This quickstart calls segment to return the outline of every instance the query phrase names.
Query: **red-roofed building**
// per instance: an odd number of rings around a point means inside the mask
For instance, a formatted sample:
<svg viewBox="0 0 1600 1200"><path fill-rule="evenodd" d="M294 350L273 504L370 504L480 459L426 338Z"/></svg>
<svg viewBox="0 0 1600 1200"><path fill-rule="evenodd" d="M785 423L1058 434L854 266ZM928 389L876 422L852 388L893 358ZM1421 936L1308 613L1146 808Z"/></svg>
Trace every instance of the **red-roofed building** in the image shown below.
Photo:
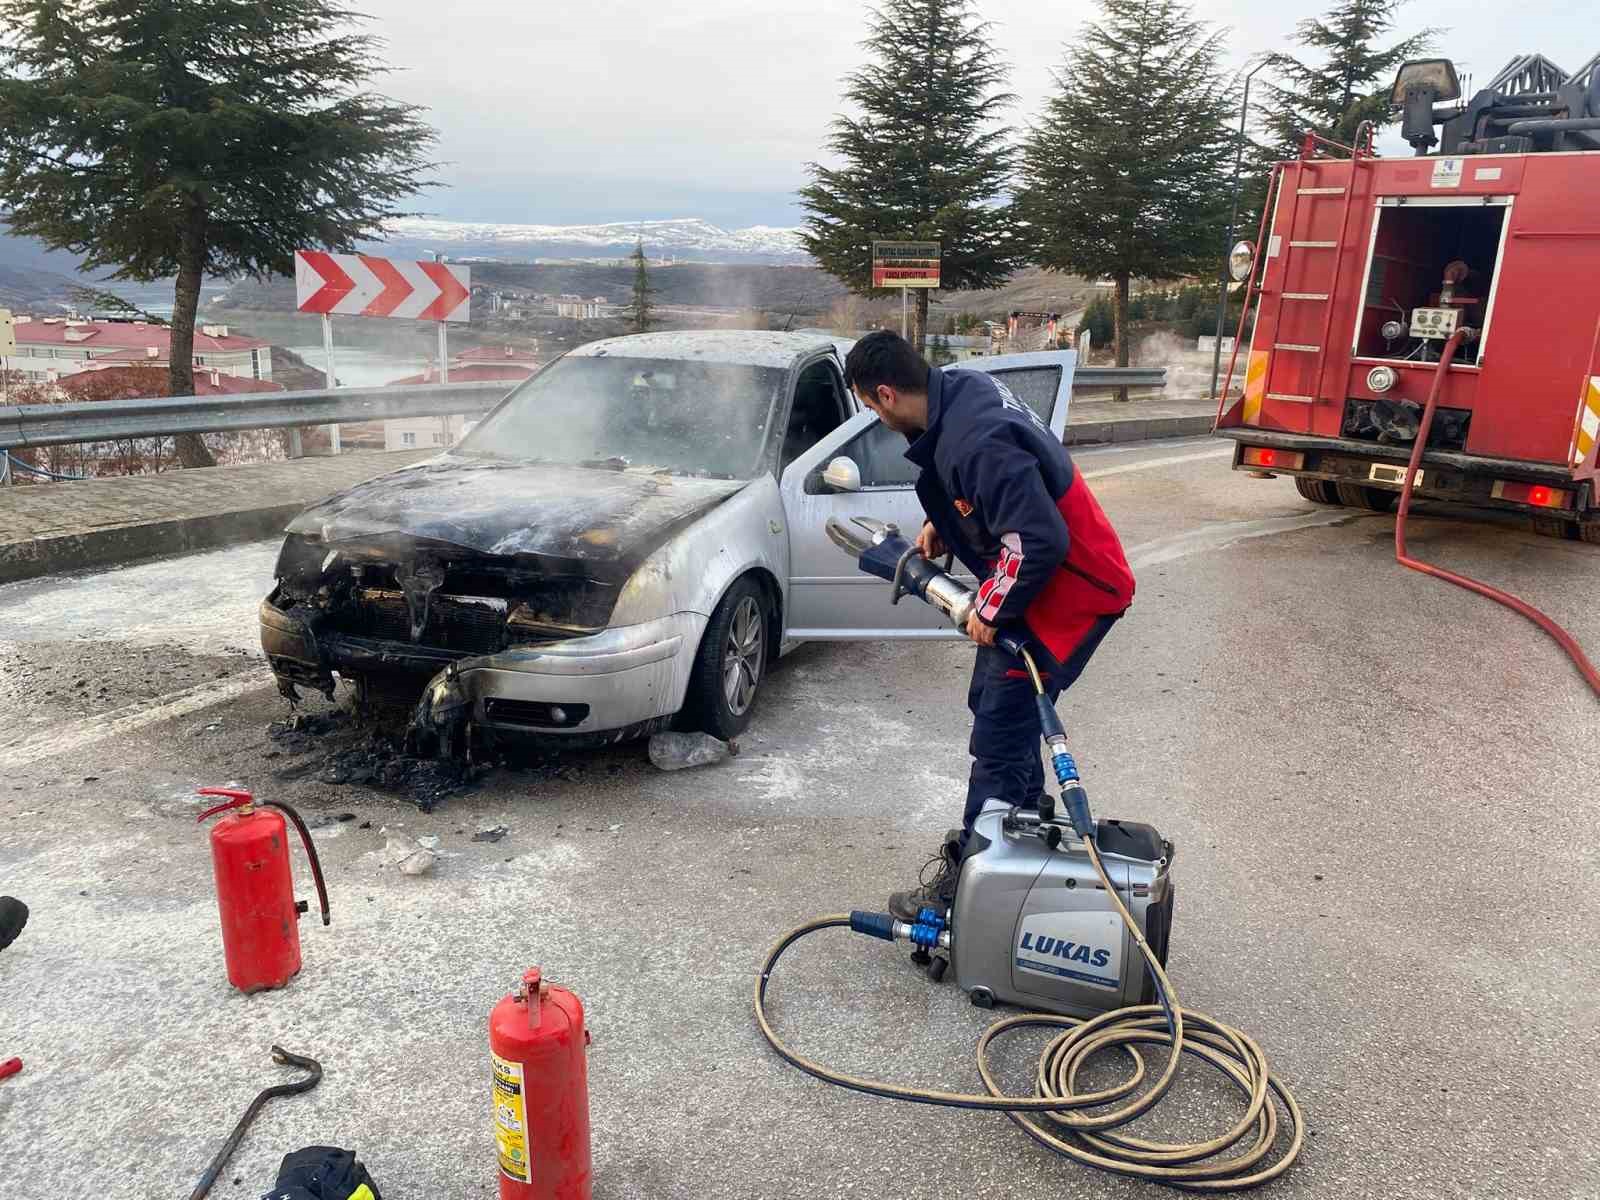
<svg viewBox="0 0 1600 1200"><path fill-rule="evenodd" d="M512 363L537 367L542 364L537 347L530 349L505 345L481 346L452 355L452 377L455 364L504 363Z"/></svg>
<svg viewBox="0 0 1600 1200"><path fill-rule="evenodd" d="M164 369L145 365L109 361L97 362L59 380L55 385L62 391L75 397L104 398L109 390L119 393L117 398L152 398L167 395L167 376ZM213 369L195 371L195 396L216 396L285 391L282 385L266 380L243 379Z"/></svg>
<svg viewBox="0 0 1600 1200"><path fill-rule="evenodd" d="M86 369L91 363L108 362L163 368L169 366L171 332L168 327L138 322L83 321L74 319L17 317L15 325L16 354L7 358L7 367L26 374L62 378ZM245 380L271 380L271 343L233 333L226 325L204 324L194 332L193 365Z"/></svg>
<svg viewBox="0 0 1600 1200"><path fill-rule="evenodd" d="M527 352L511 347L482 347L452 357L449 372L449 383L504 383L507 391L536 372L540 364ZM446 418L432 417L387 420L383 422L384 448L391 450L453 445L468 427L460 415ZM421 374L390 381L386 386L424 386L440 382L436 368L430 363Z"/></svg>

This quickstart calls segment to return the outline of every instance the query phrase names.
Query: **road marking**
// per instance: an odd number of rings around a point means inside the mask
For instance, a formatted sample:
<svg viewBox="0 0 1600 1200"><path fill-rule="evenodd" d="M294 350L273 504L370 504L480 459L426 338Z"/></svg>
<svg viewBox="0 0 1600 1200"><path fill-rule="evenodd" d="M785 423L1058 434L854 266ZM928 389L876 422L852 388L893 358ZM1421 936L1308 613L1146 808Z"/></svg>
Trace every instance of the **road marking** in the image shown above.
<svg viewBox="0 0 1600 1200"><path fill-rule="evenodd" d="M1135 463L1080 472L1083 479L1091 480L1195 461L1231 457L1233 450L1230 446L1191 454L1166 456Z"/></svg>
<svg viewBox="0 0 1600 1200"><path fill-rule="evenodd" d="M274 677L265 668L256 668L224 680L212 681L175 692L160 700L134 705L59 725L43 735L31 732L22 738L0 744L0 769L21 767L52 756L69 756L86 746L237 698L249 692L272 685Z"/></svg>
<svg viewBox="0 0 1600 1200"><path fill-rule="evenodd" d="M1292 517L1222 523L1140 544L1127 552L1130 566L1137 569L1159 565L1202 552L1225 549L1243 541L1321 526L1346 523L1358 519L1362 514L1347 511L1310 512Z"/></svg>

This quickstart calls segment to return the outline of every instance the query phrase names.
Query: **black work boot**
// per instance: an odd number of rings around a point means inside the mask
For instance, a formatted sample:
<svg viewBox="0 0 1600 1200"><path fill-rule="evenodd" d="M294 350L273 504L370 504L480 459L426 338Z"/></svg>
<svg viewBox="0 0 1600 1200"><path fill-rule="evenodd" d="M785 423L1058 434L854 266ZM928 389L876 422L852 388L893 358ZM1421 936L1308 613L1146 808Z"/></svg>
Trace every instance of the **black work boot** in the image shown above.
<svg viewBox="0 0 1600 1200"><path fill-rule="evenodd" d="M0 951L10 945L20 933L28 920L29 910L21 901L9 896L0 896Z"/></svg>
<svg viewBox="0 0 1600 1200"><path fill-rule="evenodd" d="M937 853L924 864L918 888L891 893L887 907L891 915L902 921L914 922L923 907L934 907L942 914L947 914L954 900L960 865L960 830L950 830Z"/></svg>

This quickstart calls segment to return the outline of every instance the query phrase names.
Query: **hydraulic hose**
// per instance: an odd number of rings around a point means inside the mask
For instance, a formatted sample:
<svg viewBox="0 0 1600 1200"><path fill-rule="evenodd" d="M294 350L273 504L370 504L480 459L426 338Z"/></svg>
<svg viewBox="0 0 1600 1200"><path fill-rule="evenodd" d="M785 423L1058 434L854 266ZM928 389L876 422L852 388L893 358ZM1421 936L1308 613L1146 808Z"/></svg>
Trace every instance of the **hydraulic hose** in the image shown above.
<svg viewBox="0 0 1600 1200"><path fill-rule="evenodd" d="M1549 634L1569 657L1594 693L1600 697L1600 674L1572 635L1544 613L1518 598L1493 586L1411 557L1407 551L1405 534L1415 478L1425 450L1440 393L1450 365L1463 339L1465 331L1456 331L1444 345L1428 395L1404 479L1397 512L1394 535L1396 561L1409 568L1446 581L1495 601L1527 618Z"/></svg>
<svg viewBox="0 0 1600 1200"><path fill-rule="evenodd" d="M987 1093L975 1094L922 1089L847 1075L818 1064L789 1047L772 1027L766 1008L767 991L778 960L795 941L822 929L851 926L848 914L819 917L786 933L770 950L756 982L753 1008L764 1038L786 1062L822 1081L869 1095L937 1106L1003 1112L1035 1142L1078 1163L1121 1175L1192 1191L1231 1192L1254 1188L1286 1172L1301 1151L1305 1132L1301 1112L1288 1087L1271 1075L1265 1054L1250 1037L1204 1014L1180 1007L1172 983L1105 870L1092 837L1082 842L1103 888L1139 950L1157 986L1160 1004L1132 1006L1087 1019L1032 1012L1001 1019L984 1032L977 1045L977 1065ZM1170 1090L1186 1053L1219 1070L1245 1098L1244 1113L1230 1129L1212 1138L1191 1143L1163 1143L1112 1132L1150 1112ZM1040 1055L1032 1097L1006 1095L990 1067L990 1045L1007 1033L1032 1026L1061 1028ZM1078 1076L1090 1058L1109 1048L1125 1051L1132 1063L1132 1074L1116 1085L1095 1092L1079 1092ZM1167 1061L1152 1085L1143 1090L1148 1073L1140 1045L1168 1046ZM1269 1159L1280 1132L1280 1117L1271 1092L1287 1114L1288 1145L1276 1159ZM1041 693L1037 670L1025 649L1022 654ZM1229 1157L1215 1157L1243 1142L1247 1144Z"/></svg>

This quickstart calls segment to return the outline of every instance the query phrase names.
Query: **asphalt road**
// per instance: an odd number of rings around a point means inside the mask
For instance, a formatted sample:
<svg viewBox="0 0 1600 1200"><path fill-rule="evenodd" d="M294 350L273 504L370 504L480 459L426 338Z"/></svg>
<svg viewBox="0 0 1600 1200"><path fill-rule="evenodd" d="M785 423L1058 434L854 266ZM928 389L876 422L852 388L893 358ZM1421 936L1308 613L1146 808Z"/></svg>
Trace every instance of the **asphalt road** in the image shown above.
<svg viewBox="0 0 1600 1200"><path fill-rule="evenodd" d="M280 1154L311 1142L355 1147L391 1199L495 1196L485 1025L489 1010L532 962L584 997L594 1032L591 1077L596 1197L1156 1196L1156 1191L1055 1161L1000 1118L905 1106L828 1089L774 1059L749 1012L756 965L775 937L810 915L878 905L911 877L959 809L964 788L968 649L958 644L802 646L774 672L741 757L718 767L663 775L633 746L493 776L425 816L402 797L317 778L336 738L287 748L265 732L285 712L253 650L253 608L269 578L273 546L250 546L109 572L0 587L0 888L33 906L33 923L0 958L0 1056L21 1055L25 1072L0 1084L0 1194L25 1200L183 1196L255 1090L281 1077L266 1055L272 1041L325 1062L321 1087L266 1109L213 1195L249 1199L266 1192ZM1311 1130L1302 1160L1271 1192L1296 1197L1600 1196L1596 933L1600 742L1596 704L1559 652L1517 616L1391 562L1391 519L1307 505L1287 483L1230 475L1223 447L1197 440L1089 451L1077 456L1123 535L1139 574L1139 599L1060 707L1098 812L1149 821L1176 843L1177 907L1169 967L1183 1002L1252 1033L1303 1105ZM885 944L836 933L795 949L772 986L774 1018L806 1054L861 1074L975 1091L972 1043L989 1019L949 986L932 987ZM243 783L313 816L332 894L333 926L304 921L305 970L286 990L244 998L225 984L197 785ZM1515 588L1600 652L1599 548L1538 538L1507 521L1441 519L1413 517L1412 553ZM1189 1136L1230 1124L1233 1111L1218 1082L1189 1069L1151 1130ZM441 838L433 874L405 877L383 862L384 826ZM1027 1054L1009 1056L1013 1084L1026 1088ZM493 844L471 836L496 824L510 831Z"/></svg>

